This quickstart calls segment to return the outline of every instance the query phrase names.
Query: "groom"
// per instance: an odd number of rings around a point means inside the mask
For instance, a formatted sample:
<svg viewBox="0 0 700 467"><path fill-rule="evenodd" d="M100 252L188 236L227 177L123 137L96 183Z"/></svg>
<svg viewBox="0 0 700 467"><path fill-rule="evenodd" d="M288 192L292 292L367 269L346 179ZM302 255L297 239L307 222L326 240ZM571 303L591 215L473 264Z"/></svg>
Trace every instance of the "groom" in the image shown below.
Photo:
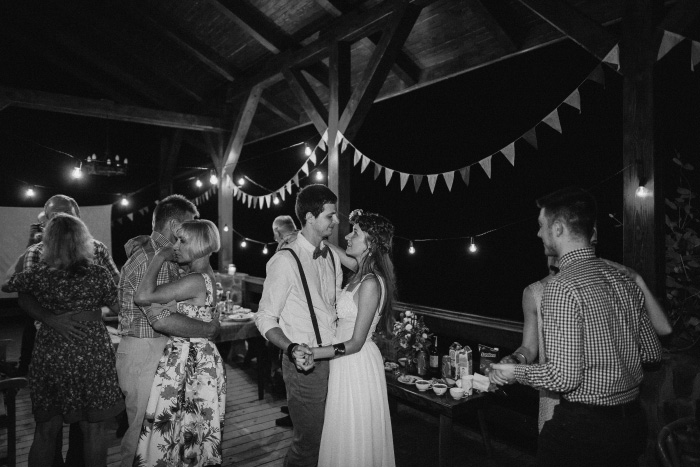
<svg viewBox="0 0 700 467"><path fill-rule="evenodd" d="M292 251L280 250L268 261L263 291L255 321L260 332L265 338L284 351L287 356L282 363L283 378L287 389L289 412L293 422L293 440L285 460L285 467L317 466L323 424L329 372L329 361L312 362L310 348L333 342L336 324L335 300L342 283L341 265L337 256L330 254L328 248L323 246L322 240L330 236L335 226L339 223L336 211L337 196L325 185L315 184L303 188L297 196L295 211L302 227L297 239L284 247ZM315 327L311 312L318 323ZM304 281L309 286L305 291Z"/></svg>

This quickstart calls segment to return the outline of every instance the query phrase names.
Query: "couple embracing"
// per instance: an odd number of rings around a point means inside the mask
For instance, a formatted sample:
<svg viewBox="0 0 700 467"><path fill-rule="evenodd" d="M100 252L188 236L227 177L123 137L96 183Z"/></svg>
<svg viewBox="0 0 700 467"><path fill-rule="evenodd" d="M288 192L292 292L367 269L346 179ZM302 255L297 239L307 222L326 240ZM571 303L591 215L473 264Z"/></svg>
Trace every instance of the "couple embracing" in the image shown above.
<svg viewBox="0 0 700 467"><path fill-rule="evenodd" d="M392 434L382 356L371 338L374 331L391 329L394 276L390 256L393 226L382 216L357 210L349 215L354 230L346 236L347 250L325 243L337 224L336 195L324 185L309 185L299 192L294 210L302 225L297 239L276 253L267 264L264 288L255 321L262 335L286 353L282 366L290 414L294 427L293 441L285 460L285 467L304 466L391 466L395 465ZM341 264L355 271L347 286L341 290L342 276Z"/></svg>

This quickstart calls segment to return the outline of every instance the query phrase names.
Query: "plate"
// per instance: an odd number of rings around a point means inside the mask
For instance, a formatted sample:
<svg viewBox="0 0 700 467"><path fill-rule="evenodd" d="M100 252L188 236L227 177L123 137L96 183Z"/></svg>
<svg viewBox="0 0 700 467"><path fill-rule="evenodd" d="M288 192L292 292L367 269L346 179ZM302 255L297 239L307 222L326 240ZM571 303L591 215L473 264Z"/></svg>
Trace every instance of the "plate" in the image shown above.
<svg viewBox="0 0 700 467"><path fill-rule="evenodd" d="M249 312L245 313L237 312L239 313L234 313L230 315L225 318L226 321L236 321L238 322L243 321L247 321L253 319L254 315L254 314Z"/></svg>
<svg viewBox="0 0 700 467"><path fill-rule="evenodd" d="M392 371L398 368L399 367L398 363L392 362L385 362L384 365L385 371Z"/></svg>
<svg viewBox="0 0 700 467"><path fill-rule="evenodd" d="M397 379L400 383L410 385L414 385L415 381L422 379L416 376L410 375L402 375L397 378Z"/></svg>

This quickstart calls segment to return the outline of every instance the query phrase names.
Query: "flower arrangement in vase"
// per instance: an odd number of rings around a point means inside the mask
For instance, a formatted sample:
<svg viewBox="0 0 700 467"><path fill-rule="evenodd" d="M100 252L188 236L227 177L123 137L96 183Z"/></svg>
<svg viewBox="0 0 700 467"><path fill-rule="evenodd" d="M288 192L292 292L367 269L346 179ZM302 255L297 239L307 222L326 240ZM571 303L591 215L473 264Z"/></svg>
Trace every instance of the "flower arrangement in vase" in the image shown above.
<svg viewBox="0 0 700 467"><path fill-rule="evenodd" d="M404 311L406 312L401 313L398 320L394 323L393 332L393 342L398 354L403 354L411 359L416 356L419 351L427 351L432 344L432 334L424 322L424 317L409 310Z"/></svg>

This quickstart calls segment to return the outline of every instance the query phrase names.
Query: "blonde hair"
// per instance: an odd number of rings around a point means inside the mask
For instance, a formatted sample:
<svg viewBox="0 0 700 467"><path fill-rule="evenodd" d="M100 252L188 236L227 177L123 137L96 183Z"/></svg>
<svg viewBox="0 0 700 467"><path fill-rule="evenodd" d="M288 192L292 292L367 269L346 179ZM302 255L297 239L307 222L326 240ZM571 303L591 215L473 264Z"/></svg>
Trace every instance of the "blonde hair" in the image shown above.
<svg viewBox="0 0 700 467"><path fill-rule="evenodd" d="M196 220L186 221L182 223L176 233L177 236L183 236L188 240L194 260L208 255L214 252L218 252L220 248L220 237L218 229L214 223L208 220Z"/></svg>
<svg viewBox="0 0 700 467"><path fill-rule="evenodd" d="M51 267L60 270L64 270L74 274L84 273L88 265L93 264L94 246L93 239L86 225L78 218L69 214L61 213L56 213L48 223L44 231L42 259Z"/></svg>

